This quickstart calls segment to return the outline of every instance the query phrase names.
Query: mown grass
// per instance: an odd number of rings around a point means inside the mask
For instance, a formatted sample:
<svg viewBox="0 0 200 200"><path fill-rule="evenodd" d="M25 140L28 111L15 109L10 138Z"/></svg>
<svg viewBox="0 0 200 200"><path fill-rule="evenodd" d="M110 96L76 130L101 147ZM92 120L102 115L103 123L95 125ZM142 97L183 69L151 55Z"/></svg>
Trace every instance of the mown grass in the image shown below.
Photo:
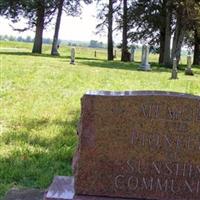
<svg viewBox="0 0 200 200"><path fill-rule="evenodd" d="M0 199L4 196L5 192L12 187L25 187L46 188L50 183L54 175L71 175L71 162L77 139L76 132L76 126L79 118L80 110L80 99L87 90L156 90L173 91L200 95L200 66L196 66L194 69L195 76L184 76L184 70L179 71L179 80L170 80L171 73L169 69L163 68L156 64L158 58L155 54L150 56L150 60L152 64L152 72L147 72L137 71L141 54L138 51L136 55L136 63L120 63L118 54L118 60L111 62L106 61L106 54L104 50L97 50L97 58L94 58L94 50L85 48L76 48L76 65L69 65L70 48L64 46L60 48L61 57L53 57L49 56L50 46L44 46L44 54L40 55L34 55L30 53L32 44L9 42L0 42L1 90L0 98L1 102L0 125L1 130L0 135Z"/></svg>

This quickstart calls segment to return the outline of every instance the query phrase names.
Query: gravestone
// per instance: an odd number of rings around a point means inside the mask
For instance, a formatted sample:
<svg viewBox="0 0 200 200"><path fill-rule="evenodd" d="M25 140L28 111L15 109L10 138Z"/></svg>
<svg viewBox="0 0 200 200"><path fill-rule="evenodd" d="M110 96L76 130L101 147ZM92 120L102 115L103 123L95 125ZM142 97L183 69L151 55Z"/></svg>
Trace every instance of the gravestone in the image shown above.
<svg viewBox="0 0 200 200"><path fill-rule="evenodd" d="M177 62L176 58L173 59L173 63L172 72L171 79L178 79L178 73L177 66Z"/></svg>
<svg viewBox="0 0 200 200"><path fill-rule="evenodd" d="M131 46L131 62L134 62L135 60L135 53L136 47L135 46Z"/></svg>
<svg viewBox="0 0 200 200"><path fill-rule="evenodd" d="M185 75L189 75L193 76L194 75L191 67L192 65L192 57L190 52L187 57L187 68L185 70Z"/></svg>
<svg viewBox="0 0 200 200"><path fill-rule="evenodd" d="M117 52L118 51L114 50L114 58L117 58Z"/></svg>
<svg viewBox="0 0 200 200"><path fill-rule="evenodd" d="M130 199L161 200L199 200L200 194L200 96L194 96L180 93L141 91L143 92L91 92L84 95L81 102L82 103L81 118L78 132L79 136L79 144L75 155L73 164L74 178L66 177L63 181L66 186L61 188L60 194L66 194L66 198L61 199L88 200ZM55 185L59 186L58 178L55 178ZM55 187L52 185L51 190L56 193ZM48 200L56 200L55 196L51 199L49 196Z"/></svg>
<svg viewBox="0 0 200 200"><path fill-rule="evenodd" d="M142 62L140 66L140 70L146 71L150 71L151 70L150 65L148 60L149 58L148 59L149 55L149 46L147 45L143 45L142 50L142 55L141 62Z"/></svg>
<svg viewBox="0 0 200 200"><path fill-rule="evenodd" d="M70 64L75 64L75 48L71 48L71 57Z"/></svg>

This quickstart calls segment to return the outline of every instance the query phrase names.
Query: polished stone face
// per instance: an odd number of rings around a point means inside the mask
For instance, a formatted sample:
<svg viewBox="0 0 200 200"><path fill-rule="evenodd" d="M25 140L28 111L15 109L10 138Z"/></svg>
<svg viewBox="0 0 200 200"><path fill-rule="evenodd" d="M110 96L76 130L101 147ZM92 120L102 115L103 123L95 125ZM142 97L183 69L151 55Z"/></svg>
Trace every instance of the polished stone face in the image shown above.
<svg viewBox="0 0 200 200"><path fill-rule="evenodd" d="M79 128L79 144L77 153L74 160L75 190L75 194L86 195L91 195L113 197L136 198L167 200L199 200L200 194L200 97L174 93L152 92L125 92L123 93L103 92L97 93L87 93L82 99L82 105L81 120Z"/></svg>

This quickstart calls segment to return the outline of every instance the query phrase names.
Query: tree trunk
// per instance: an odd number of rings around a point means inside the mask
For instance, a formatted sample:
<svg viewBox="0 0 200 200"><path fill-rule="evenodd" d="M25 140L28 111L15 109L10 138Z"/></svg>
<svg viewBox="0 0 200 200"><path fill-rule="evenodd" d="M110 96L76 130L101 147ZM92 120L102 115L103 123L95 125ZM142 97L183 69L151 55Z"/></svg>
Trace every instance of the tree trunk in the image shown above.
<svg viewBox="0 0 200 200"><path fill-rule="evenodd" d="M160 49L159 60L159 64L162 64L164 60L164 52L165 48L164 50L165 46L164 47L165 43L165 27L164 29L160 31Z"/></svg>
<svg viewBox="0 0 200 200"><path fill-rule="evenodd" d="M36 29L35 34L34 43L32 51L32 53L37 53L41 54L42 52L42 41L43 37L44 23L45 9L43 5L42 4L38 6L37 12Z"/></svg>
<svg viewBox="0 0 200 200"><path fill-rule="evenodd" d="M122 50L121 61L128 62L126 61L130 61L130 55L128 51L128 47L127 44L128 44L127 40L128 36L127 37L128 29L128 18L127 13L128 15L127 10L128 12L127 4L127 0L123 0L123 28L122 43Z"/></svg>
<svg viewBox="0 0 200 200"><path fill-rule="evenodd" d="M54 35L53 40L51 52L51 55L59 55L58 50L57 52L58 44L58 39L60 27L62 12L63 8L64 0L60 0L59 3L58 8L58 12L56 22Z"/></svg>
<svg viewBox="0 0 200 200"><path fill-rule="evenodd" d="M109 0L109 4L108 19L108 43L107 56L108 60L113 60L114 56L113 55L113 1L111 0Z"/></svg>
<svg viewBox="0 0 200 200"><path fill-rule="evenodd" d="M177 19L176 26L174 34L173 45L171 57L171 64L172 62L172 61L175 57L177 59L177 63L179 63L181 54L181 50L182 44L184 38L185 32L185 28L183 24L180 22L182 22L181 20L182 16L178 16Z"/></svg>
<svg viewBox="0 0 200 200"><path fill-rule="evenodd" d="M193 65L200 65L200 31L199 33L197 29L195 29L195 43L194 54L194 58Z"/></svg>
<svg viewBox="0 0 200 200"><path fill-rule="evenodd" d="M171 34L171 20L172 16L171 11L168 10L170 9L166 9L166 21L165 25L166 23L165 30L165 37L164 52L163 64L167 67L170 67L171 64L170 59L171 61L170 54Z"/></svg>

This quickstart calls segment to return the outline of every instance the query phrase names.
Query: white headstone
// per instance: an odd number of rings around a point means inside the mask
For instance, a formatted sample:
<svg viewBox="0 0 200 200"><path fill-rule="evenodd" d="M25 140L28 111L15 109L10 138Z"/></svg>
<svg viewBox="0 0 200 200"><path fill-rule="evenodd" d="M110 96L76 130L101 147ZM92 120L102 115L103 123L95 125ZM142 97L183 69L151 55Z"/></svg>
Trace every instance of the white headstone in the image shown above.
<svg viewBox="0 0 200 200"><path fill-rule="evenodd" d="M177 63L177 59L175 58L173 59L173 63L172 74L171 79L177 79L178 77Z"/></svg>
<svg viewBox="0 0 200 200"><path fill-rule="evenodd" d="M194 75L191 67L192 65L192 57L190 52L189 51L187 58L187 68L185 70L185 75Z"/></svg>
<svg viewBox="0 0 200 200"><path fill-rule="evenodd" d="M131 46L131 62L134 62L135 61L134 56L136 47L135 46Z"/></svg>
<svg viewBox="0 0 200 200"><path fill-rule="evenodd" d="M75 48L71 48L71 59L70 64L75 64Z"/></svg>
<svg viewBox="0 0 200 200"><path fill-rule="evenodd" d="M141 63L142 62L140 66L140 69L146 71L150 71L151 70L150 65L148 61L149 53L149 46L147 45L143 45L142 50L142 56L141 61L142 59Z"/></svg>
<svg viewBox="0 0 200 200"><path fill-rule="evenodd" d="M117 58L117 51L115 49L114 54L114 58Z"/></svg>

